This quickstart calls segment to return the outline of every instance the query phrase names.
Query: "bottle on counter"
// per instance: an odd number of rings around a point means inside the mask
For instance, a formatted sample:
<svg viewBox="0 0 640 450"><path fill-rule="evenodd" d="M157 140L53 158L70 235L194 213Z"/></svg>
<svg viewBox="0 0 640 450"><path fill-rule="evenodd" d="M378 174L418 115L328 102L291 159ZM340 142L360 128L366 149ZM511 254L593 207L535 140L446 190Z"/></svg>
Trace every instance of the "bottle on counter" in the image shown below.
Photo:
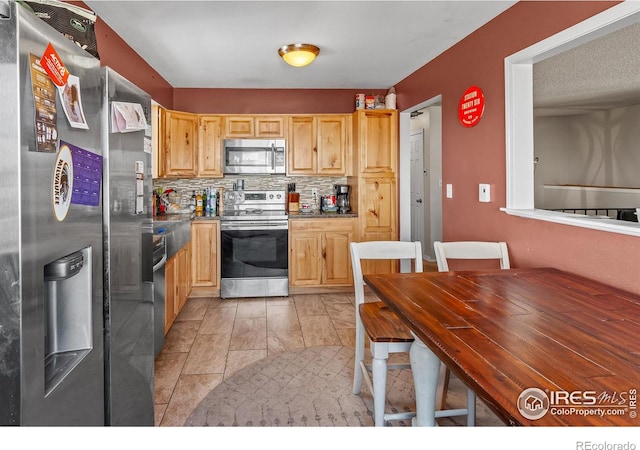
<svg viewBox="0 0 640 450"><path fill-rule="evenodd" d="M206 208L207 202L207 198L208 194L206 188L202 193L202 210L204 214Z"/></svg>
<svg viewBox="0 0 640 450"><path fill-rule="evenodd" d="M195 191L196 190L192 191L192 197L191 195L189 206L189 208L193 213L196 209L196 195Z"/></svg>
<svg viewBox="0 0 640 450"><path fill-rule="evenodd" d="M199 190L196 196L196 215L198 216L202 216L203 212L203 201L202 194Z"/></svg>
<svg viewBox="0 0 640 450"><path fill-rule="evenodd" d="M218 190L215 188L211 188L211 195L209 195L209 201L211 208L211 215L213 216L217 216L218 214L218 209L216 205L217 205L218 201Z"/></svg>
<svg viewBox="0 0 640 450"><path fill-rule="evenodd" d="M207 187L206 190L206 197L203 197L203 201L205 205L204 208L206 217L210 217L211 215L211 192L209 187Z"/></svg>

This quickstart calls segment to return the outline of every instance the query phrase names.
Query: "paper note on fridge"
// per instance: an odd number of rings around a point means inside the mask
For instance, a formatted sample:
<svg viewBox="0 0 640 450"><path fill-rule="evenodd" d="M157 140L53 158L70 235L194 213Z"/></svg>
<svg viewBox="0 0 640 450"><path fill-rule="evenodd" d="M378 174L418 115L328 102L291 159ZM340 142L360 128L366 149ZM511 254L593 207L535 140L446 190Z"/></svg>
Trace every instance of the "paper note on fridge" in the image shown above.
<svg viewBox="0 0 640 450"><path fill-rule="evenodd" d="M117 102L112 102L111 111L112 132L129 132L146 129L147 124L143 109L141 105L137 103Z"/></svg>
<svg viewBox="0 0 640 450"><path fill-rule="evenodd" d="M71 127L76 128L87 129L89 128L84 114L81 97L80 78L74 75L69 75L65 85L58 87L58 91L63 107L63 109Z"/></svg>

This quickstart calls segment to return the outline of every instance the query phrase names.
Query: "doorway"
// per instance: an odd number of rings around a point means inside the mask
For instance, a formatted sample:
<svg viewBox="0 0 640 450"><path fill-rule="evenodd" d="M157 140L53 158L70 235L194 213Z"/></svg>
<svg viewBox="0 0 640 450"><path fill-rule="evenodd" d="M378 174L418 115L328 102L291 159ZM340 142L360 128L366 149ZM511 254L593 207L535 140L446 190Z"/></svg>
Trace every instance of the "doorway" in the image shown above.
<svg viewBox="0 0 640 450"><path fill-rule="evenodd" d="M411 241L420 241L424 248L425 240L425 211L423 198L428 197L428 193L424 191L425 179L428 175L424 165L424 130L421 128L416 130L412 130L410 134L410 175L411 179L410 188L411 214ZM428 252L423 251L423 254Z"/></svg>
<svg viewBox="0 0 640 450"><path fill-rule="evenodd" d="M400 173L408 173L408 177L399 177L400 201L400 240L419 240L422 244L424 260L435 262L433 243L438 240L442 240L442 122L441 99L439 96L400 113Z"/></svg>

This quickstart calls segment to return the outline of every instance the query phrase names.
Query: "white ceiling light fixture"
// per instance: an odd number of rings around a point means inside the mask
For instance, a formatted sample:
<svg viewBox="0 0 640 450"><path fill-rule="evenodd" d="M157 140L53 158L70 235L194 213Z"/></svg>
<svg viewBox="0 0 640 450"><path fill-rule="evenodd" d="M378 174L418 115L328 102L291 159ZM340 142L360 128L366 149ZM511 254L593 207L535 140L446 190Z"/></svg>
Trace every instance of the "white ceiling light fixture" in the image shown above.
<svg viewBox="0 0 640 450"><path fill-rule="evenodd" d="M318 56L320 49L316 46L309 44L296 43L283 46L278 51L279 55L283 58L285 62L294 67L302 67L309 64Z"/></svg>

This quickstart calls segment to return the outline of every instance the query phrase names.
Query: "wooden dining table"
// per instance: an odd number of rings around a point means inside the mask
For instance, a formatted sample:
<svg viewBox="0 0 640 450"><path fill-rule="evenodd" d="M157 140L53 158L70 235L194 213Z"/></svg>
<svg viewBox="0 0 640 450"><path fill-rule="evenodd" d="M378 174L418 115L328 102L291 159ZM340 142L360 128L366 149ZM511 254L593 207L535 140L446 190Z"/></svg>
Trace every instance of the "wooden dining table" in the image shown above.
<svg viewBox="0 0 640 450"><path fill-rule="evenodd" d="M366 284L412 331L417 338L415 350L433 354L509 425L639 426L637 395L640 384L640 296L578 275L551 268L529 268L500 270L377 274L364 275ZM420 369L415 366L413 346L411 355L414 380L418 383L421 379ZM421 411L419 392L415 389L419 424Z"/></svg>

